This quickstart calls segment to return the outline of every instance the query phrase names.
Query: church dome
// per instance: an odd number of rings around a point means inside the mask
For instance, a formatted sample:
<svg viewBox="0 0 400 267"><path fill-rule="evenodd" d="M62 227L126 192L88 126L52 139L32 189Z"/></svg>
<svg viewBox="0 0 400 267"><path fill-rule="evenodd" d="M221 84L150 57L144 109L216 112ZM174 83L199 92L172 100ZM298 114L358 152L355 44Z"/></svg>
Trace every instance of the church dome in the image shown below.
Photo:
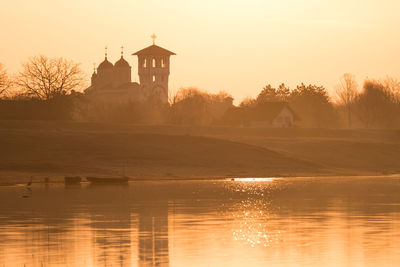
<svg viewBox="0 0 400 267"><path fill-rule="evenodd" d="M105 58L105 60L98 66L98 70L113 68L113 64L107 60L107 58Z"/></svg>
<svg viewBox="0 0 400 267"><path fill-rule="evenodd" d="M130 66L128 62L123 58L123 56L121 56L121 58L115 63L115 67L120 68L130 68Z"/></svg>

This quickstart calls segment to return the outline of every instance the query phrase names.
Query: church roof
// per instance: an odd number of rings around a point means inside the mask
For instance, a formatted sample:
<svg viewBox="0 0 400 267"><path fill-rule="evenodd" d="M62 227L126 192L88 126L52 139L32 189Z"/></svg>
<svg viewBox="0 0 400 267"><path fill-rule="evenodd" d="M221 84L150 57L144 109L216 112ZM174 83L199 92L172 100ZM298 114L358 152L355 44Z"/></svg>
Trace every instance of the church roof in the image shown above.
<svg viewBox="0 0 400 267"><path fill-rule="evenodd" d="M150 46L141 50L135 53L131 55L176 55L176 54L168 50L154 44Z"/></svg>
<svg viewBox="0 0 400 267"><path fill-rule="evenodd" d="M104 69L113 68L113 64L107 60L107 58L105 58L105 60L98 66L98 70Z"/></svg>
<svg viewBox="0 0 400 267"><path fill-rule="evenodd" d="M121 58L116 62L114 66L118 68L130 68L130 66L128 62L123 58L123 56L121 56Z"/></svg>

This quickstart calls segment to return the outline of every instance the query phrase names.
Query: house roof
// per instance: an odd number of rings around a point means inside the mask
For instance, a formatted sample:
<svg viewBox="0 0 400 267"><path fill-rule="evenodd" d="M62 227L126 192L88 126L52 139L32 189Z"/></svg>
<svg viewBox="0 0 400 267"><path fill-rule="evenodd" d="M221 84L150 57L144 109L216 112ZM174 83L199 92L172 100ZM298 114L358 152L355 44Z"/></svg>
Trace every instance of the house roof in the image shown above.
<svg viewBox="0 0 400 267"><path fill-rule="evenodd" d="M299 118L286 102L267 102L265 103L261 103L253 107L249 107L245 112L245 116L248 120L253 121L273 121L279 114L284 108L286 108L292 113L295 120L299 120Z"/></svg>
<svg viewBox="0 0 400 267"><path fill-rule="evenodd" d="M136 52L137 53L131 54L134 55L171 55L176 55L175 53L161 47L153 44L153 45L150 46L141 50Z"/></svg>

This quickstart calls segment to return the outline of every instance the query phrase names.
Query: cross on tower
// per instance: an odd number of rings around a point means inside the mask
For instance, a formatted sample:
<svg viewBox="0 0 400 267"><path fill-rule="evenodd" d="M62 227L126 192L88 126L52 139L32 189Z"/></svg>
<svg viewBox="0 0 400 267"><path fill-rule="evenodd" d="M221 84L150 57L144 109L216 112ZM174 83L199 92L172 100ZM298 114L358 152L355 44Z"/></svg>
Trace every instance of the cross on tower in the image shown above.
<svg viewBox="0 0 400 267"><path fill-rule="evenodd" d="M121 46L121 57L123 57L123 52L124 46Z"/></svg>
<svg viewBox="0 0 400 267"><path fill-rule="evenodd" d="M155 39L158 37L153 33L151 36L151 37L153 40L153 45L155 45Z"/></svg>
<svg viewBox="0 0 400 267"><path fill-rule="evenodd" d="M105 48L105 58L107 58L107 45Z"/></svg>

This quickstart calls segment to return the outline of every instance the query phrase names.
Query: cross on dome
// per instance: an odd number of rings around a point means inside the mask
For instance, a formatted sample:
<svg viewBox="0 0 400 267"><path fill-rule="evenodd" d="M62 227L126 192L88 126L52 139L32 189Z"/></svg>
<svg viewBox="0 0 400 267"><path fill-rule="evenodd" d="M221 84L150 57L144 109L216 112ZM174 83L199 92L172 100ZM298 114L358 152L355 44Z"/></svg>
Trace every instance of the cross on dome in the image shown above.
<svg viewBox="0 0 400 267"><path fill-rule="evenodd" d="M151 37L153 40L153 45L155 45L155 39L158 37L153 33L151 36Z"/></svg>

